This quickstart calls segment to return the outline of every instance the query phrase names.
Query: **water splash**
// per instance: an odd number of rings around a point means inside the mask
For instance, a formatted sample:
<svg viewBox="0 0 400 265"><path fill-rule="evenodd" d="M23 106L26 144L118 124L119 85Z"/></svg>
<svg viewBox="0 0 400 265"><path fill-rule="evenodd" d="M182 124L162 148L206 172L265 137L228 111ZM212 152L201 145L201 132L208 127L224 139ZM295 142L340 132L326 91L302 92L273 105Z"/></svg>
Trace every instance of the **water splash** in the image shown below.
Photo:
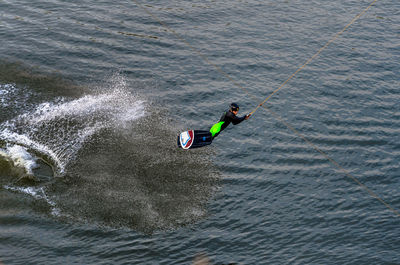
<svg viewBox="0 0 400 265"><path fill-rule="evenodd" d="M115 75L111 80L109 87L101 89L102 91L93 95L86 95L80 98L72 100L64 98L58 98L51 102L45 102L38 105L31 111L21 114L14 118L6 121L0 124L0 139L8 143L13 143L25 146L49 158L57 170L56 174L64 174L66 165L75 159L77 153L85 142L98 131L108 128L118 128L136 120L145 115L145 102L132 94L127 92L125 79L119 75Z"/></svg>
<svg viewBox="0 0 400 265"><path fill-rule="evenodd" d="M0 156L2 156L13 164L14 167L22 168L28 175L33 175L33 169L37 167L36 158L33 157L24 147L17 145L10 145L5 149L0 149Z"/></svg>
<svg viewBox="0 0 400 265"><path fill-rule="evenodd" d="M10 98L12 98L13 94L15 94L16 89L15 84L0 84L0 106L3 107L8 107L11 102Z"/></svg>

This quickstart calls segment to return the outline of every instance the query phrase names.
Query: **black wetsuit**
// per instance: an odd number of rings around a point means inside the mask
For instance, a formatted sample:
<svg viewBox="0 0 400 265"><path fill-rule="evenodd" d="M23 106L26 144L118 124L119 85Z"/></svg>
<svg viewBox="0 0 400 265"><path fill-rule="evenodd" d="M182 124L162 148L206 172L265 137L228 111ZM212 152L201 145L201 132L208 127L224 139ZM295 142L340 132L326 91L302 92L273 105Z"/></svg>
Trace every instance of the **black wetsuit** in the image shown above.
<svg viewBox="0 0 400 265"><path fill-rule="evenodd" d="M219 122L223 122L219 131L212 137L214 138L219 135L219 133L223 131L230 123L233 123L235 125L239 124L240 123L244 120L245 120L246 116L240 117L236 116L235 114L228 110L222 115Z"/></svg>

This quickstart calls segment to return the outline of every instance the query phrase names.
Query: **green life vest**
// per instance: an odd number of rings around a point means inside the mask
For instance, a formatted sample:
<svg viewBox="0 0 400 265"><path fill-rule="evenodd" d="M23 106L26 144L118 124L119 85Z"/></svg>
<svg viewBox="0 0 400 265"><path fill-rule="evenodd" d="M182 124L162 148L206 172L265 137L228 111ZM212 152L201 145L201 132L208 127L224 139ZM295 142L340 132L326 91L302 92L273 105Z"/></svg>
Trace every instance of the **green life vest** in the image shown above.
<svg viewBox="0 0 400 265"><path fill-rule="evenodd" d="M212 134L212 138L213 137L221 131L221 127L225 122L223 121L221 121L215 124L211 127L210 132Z"/></svg>

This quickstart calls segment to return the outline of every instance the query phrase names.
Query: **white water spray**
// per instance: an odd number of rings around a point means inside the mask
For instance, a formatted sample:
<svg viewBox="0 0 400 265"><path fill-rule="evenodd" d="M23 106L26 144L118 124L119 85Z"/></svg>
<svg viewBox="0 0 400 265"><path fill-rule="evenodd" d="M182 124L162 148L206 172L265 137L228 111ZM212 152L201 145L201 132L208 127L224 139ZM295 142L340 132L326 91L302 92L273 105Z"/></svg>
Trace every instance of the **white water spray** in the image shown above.
<svg viewBox="0 0 400 265"><path fill-rule="evenodd" d="M2 156L6 159L10 160L13 164L15 168L16 167L23 168L28 175L33 175L33 169L37 167L36 158L29 153L26 148L23 147L18 145L10 145L4 149L0 149L0 156Z"/></svg>
<svg viewBox="0 0 400 265"><path fill-rule="evenodd" d="M115 75L112 79L111 85L106 92L102 92L94 95L87 95L74 100L70 100L63 98L59 98L51 102L47 102L40 104L32 110L0 124L0 140L7 143L26 147L46 156L51 159L58 174L64 174L66 165L76 158L77 153L85 142L93 135L103 129L110 128L120 128L145 115L145 103L127 91L126 83L123 77L119 75ZM17 89L13 85L12 89ZM19 159L15 157L13 159Z"/></svg>

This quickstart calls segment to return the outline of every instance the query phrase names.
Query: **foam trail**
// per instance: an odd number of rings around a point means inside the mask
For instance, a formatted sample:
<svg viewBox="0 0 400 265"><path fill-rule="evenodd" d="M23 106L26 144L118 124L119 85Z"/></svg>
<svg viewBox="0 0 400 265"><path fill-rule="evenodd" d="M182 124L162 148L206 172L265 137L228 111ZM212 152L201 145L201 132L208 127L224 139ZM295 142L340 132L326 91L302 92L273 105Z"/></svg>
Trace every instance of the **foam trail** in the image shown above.
<svg viewBox="0 0 400 265"><path fill-rule="evenodd" d="M18 187L6 185L4 188L10 191L26 194L32 196L33 198L46 201L51 207L51 214L55 216L60 216L60 210L56 207L56 203L50 200L46 194L43 187Z"/></svg>

